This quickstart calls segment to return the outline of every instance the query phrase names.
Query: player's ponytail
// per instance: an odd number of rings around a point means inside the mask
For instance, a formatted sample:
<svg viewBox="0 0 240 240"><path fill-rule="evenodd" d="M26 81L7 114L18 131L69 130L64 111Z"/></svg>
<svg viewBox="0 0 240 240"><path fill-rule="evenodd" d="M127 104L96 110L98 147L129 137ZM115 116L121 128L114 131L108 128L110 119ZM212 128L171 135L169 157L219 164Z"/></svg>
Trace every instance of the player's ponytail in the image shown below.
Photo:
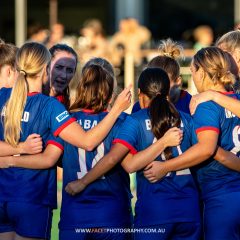
<svg viewBox="0 0 240 240"><path fill-rule="evenodd" d="M113 69L111 65L107 60L100 58L93 58L86 63L82 70L82 75L79 84L77 88L77 96L75 101L69 109L73 111L80 108L85 108L90 109L97 113L104 111L108 106L111 99L113 93L114 83L114 73Z"/></svg>
<svg viewBox="0 0 240 240"><path fill-rule="evenodd" d="M38 75L42 78L45 68L48 63L50 59L50 54L46 47L38 43L25 43L19 50L16 57L16 68L19 73L14 86L11 93L9 100L6 105L6 109L4 115L4 135L5 141L12 145L16 147L18 143L20 138L21 128L21 121L24 109L26 102L28 90L28 79L35 79Z"/></svg>
<svg viewBox="0 0 240 240"><path fill-rule="evenodd" d="M228 89L234 84L236 80L234 76L231 72L231 62L228 54L219 48L217 47L206 47L208 48L203 48L196 53L193 58L193 65L197 71L200 67L202 69L207 77L210 78L214 85L218 84L222 84L226 89Z"/></svg>
<svg viewBox="0 0 240 240"><path fill-rule="evenodd" d="M150 118L151 119L152 131L154 135L157 139L161 138L169 128L174 127L180 127L180 117L178 112L172 103L168 99L169 92L170 86L170 82L168 76L164 70L157 68L146 68L141 74L139 78L138 86L140 90L143 94L147 95L150 100L151 100L149 108ZM164 152L167 159L171 158L171 149L167 148Z"/></svg>

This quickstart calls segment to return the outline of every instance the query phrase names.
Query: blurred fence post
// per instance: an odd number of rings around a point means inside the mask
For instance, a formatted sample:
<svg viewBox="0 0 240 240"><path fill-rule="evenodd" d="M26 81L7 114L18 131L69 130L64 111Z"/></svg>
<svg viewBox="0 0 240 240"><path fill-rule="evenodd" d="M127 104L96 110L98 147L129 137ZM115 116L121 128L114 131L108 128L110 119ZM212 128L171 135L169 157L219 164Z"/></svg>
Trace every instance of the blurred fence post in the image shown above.
<svg viewBox="0 0 240 240"><path fill-rule="evenodd" d="M234 20L235 24L239 23L240 21L240 0L234 0Z"/></svg>
<svg viewBox="0 0 240 240"><path fill-rule="evenodd" d="M26 39L27 17L27 0L15 0L15 42L16 46L21 47L19 46L23 45Z"/></svg>
<svg viewBox="0 0 240 240"><path fill-rule="evenodd" d="M125 58L124 65L124 87L126 87L131 84L132 84L132 102L131 107L125 112L131 113L131 111L133 103L133 97L135 96L134 87L134 57L132 53L130 52L126 52L124 58Z"/></svg>
<svg viewBox="0 0 240 240"><path fill-rule="evenodd" d="M189 79L188 77L188 92L192 95L197 94L197 90L193 82L192 77L192 75ZM180 70L180 74L183 75L191 75L190 67L181 67Z"/></svg>
<svg viewBox="0 0 240 240"><path fill-rule="evenodd" d="M58 1L56 0L49 0L49 28L51 29L53 25L57 23L58 19Z"/></svg>

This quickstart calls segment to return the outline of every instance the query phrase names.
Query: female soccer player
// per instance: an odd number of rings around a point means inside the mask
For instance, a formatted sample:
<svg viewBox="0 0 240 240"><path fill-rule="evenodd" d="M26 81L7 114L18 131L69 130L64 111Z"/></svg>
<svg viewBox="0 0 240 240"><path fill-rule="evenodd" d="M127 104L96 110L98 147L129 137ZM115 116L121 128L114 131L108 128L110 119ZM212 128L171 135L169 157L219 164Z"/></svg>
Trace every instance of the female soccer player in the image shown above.
<svg viewBox="0 0 240 240"><path fill-rule="evenodd" d="M60 227L60 239L93 239L91 238L104 239L108 237L111 239L129 239L129 234L125 234L130 230L131 220L129 181L128 176L121 166L117 165L110 171L90 185L86 189L83 193L73 197L69 195L63 190ZM60 146L50 153L51 145L48 145L44 153L34 156L27 156L11 158L12 163L17 166L32 168L44 168L49 167L55 163L64 148L63 165L64 172L63 185L64 188L70 182L78 178L81 179L96 163L100 158L110 150L112 142L119 130L125 117L123 114L118 120L107 137L94 151L88 152L82 149L78 149L71 145L67 144L63 144L56 139L50 141L55 141L55 146ZM102 110L105 110L111 97L113 88L113 71L111 66L106 60L100 59L93 59L88 62L83 69L83 73L78 90L79 95L72 109L84 109L73 114L81 124L86 129L96 124L108 114ZM158 147L164 148L168 146L177 145L181 140L182 136L178 129L171 129L161 137L161 143ZM75 233L75 228L81 228L82 232ZM123 231L119 233L114 232L114 228ZM90 234L85 231L90 229ZM55 154L55 160L52 158ZM61 144L57 145L56 141Z"/></svg>
<svg viewBox="0 0 240 240"><path fill-rule="evenodd" d="M69 86L70 82L73 78L76 71L78 61L78 57L76 53L72 48L65 44L57 44L49 49L52 57L47 69L48 80L43 86L43 93L47 95L56 97L63 104L68 110L70 105Z"/></svg>
<svg viewBox="0 0 240 240"><path fill-rule="evenodd" d="M87 187L83 193L73 197L66 193L64 189L67 184L73 180L80 179L93 167L102 156L109 152L111 148L112 142L124 120L127 115L121 114L117 121L105 139L92 151L86 151L81 148L77 148L69 144L61 144L64 149L63 162L63 188L62 197L61 216L59 225L60 231L60 240L77 239L75 240L106 239L126 240L130 238L130 233L118 233L110 231L116 228L123 229L125 228L130 229L131 225L131 195L129 185L129 176L120 165L116 167ZM114 85L114 72L110 63L98 57L87 62L83 68L82 75L78 88L78 92L76 100L71 109L75 111L73 115L86 131L102 121L108 114L107 109L112 97ZM77 228L82 229L84 232L76 232ZM89 230L90 228L90 232L84 231Z"/></svg>
<svg viewBox="0 0 240 240"><path fill-rule="evenodd" d="M148 68L141 73L138 84L139 90L139 101L142 109L128 117L121 128L114 141L114 145L109 153L103 157L97 165L86 175L80 180L68 184L66 188L67 192L73 195L80 191L88 184L115 165L118 162L130 151L133 156L129 155L123 160L122 165L126 171L131 172L137 171L137 200L135 210L135 228L141 228L140 233L136 231L135 239L198 239L200 234L200 218L198 198L198 192L193 179L188 169L171 173L161 181L151 184L144 176L144 168L150 163L147 159L146 151L144 149L148 147L159 138L154 151L163 152L161 156L156 155L156 161L164 161L172 156L178 156L188 149L191 145L191 138L192 132L191 117L187 114L177 111L173 105L167 100L169 92L170 84L167 74L162 70L158 68ZM180 128L180 124L183 131L183 140L179 146L171 148L165 145L161 138L168 129L175 126ZM153 229L152 234L149 229Z"/></svg>
<svg viewBox="0 0 240 240"><path fill-rule="evenodd" d="M19 75L12 90L3 88L0 92L1 100L0 106L4 123L0 130L5 133L0 138L13 146L17 146L18 142L25 140L28 135L32 133L37 133L41 135L45 144L50 133L60 137L78 146L91 151L108 133L119 115L130 103L130 96L129 89L125 89L108 115L97 127L85 132L75 121L58 101L53 98L48 97L41 94L43 80L46 75L46 67L50 59L50 53L43 45L36 43L25 43L19 50L16 59L16 65ZM15 237L30 239L38 238L43 239L48 239L51 222L52 208L56 206L56 191L55 168L44 170L30 170L19 168L12 168L10 169L1 170L0 185L0 198L1 206L0 237L3 239L12 239ZM38 218L34 215L38 211Z"/></svg>
<svg viewBox="0 0 240 240"><path fill-rule="evenodd" d="M212 101L202 103L198 106L193 116L193 119L198 142L180 156L160 164L153 163L146 172L145 170L145 175L150 181L154 182L158 180L169 172L179 170L183 168L194 166L194 174L199 185L204 205L204 234L206 240L215 239L239 239L239 230L240 220L239 216L240 210L239 202L240 198L240 173L232 170L226 167L214 159L214 155L217 150L217 146L221 147L225 150L238 154L240 145L238 138L238 132L240 121L238 117ZM194 57L191 66L191 68L194 82L199 93L210 89L217 91L236 99L237 95L232 92L226 92L226 88L235 81L234 77L230 72L230 64L227 56L222 50L216 47L211 47L200 50ZM224 163L227 164L229 160Z"/></svg>
<svg viewBox="0 0 240 240"><path fill-rule="evenodd" d="M155 67L160 68L166 71L170 80L170 99L177 109L177 110L182 111L189 114L190 113L189 108L189 104L191 99L191 95L186 91L181 88L182 83L182 79L180 75L180 66L176 59L181 58L183 54L183 50L181 46L175 42L170 39L162 41L160 45L158 50L160 55L155 57L148 63L148 67ZM132 113L141 109L138 101L133 107Z"/></svg>

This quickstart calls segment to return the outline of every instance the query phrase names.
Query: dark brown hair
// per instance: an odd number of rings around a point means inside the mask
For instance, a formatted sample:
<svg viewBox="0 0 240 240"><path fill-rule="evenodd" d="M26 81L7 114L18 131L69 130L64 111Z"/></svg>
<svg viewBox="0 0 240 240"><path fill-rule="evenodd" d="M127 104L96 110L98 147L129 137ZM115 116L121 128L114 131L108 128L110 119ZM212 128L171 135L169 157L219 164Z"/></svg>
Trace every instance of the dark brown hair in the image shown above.
<svg viewBox="0 0 240 240"><path fill-rule="evenodd" d="M178 112L172 103L168 99L169 92L170 88L170 83L169 78L166 72L159 68L147 68L140 75L138 83L138 87L142 93L146 95L151 101L149 108L150 118L151 119L152 131L154 135L157 139L161 138L165 133L166 131L172 127L180 127L180 117ZM167 148L164 152L166 157L166 159L170 159L172 154L171 148Z"/></svg>

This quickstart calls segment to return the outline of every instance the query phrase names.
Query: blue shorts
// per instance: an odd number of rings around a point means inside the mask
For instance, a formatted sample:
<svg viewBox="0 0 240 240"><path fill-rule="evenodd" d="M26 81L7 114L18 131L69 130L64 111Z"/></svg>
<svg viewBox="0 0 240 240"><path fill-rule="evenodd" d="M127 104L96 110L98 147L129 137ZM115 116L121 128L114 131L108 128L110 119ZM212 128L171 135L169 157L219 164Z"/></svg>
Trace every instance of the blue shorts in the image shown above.
<svg viewBox="0 0 240 240"><path fill-rule="evenodd" d="M0 202L0 233L11 232L16 232L19 236L31 238L35 238L50 239L50 235L52 220L52 209L48 206L22 202Z"/></svg>
<svg viewBox="0 0 240 240"><path fill-rule="evenodd" d="M112 228L108 227L110 228L78 228L71 230L60 230L59 233L59 240L94 240L132 240L132 234L128 232L129 233L124 232L125 229L130 231L130 228Z"/></svg>
<svg viewBox="0 0 240 240"><path fill-rule="evenodd" d="M225 194L209 198L204 201L204 232L205 240L210 240L214 239L221 240L240 240L240 192L234 192Z"/></svg>
<svg viewBox="0 0 240 240"><path fill-rule="evenodd" d="M201 225L200 223L192 222L194 223L188 222L184 222L182 223L178 223L166 224L150 226L142 228L135 228L134 231L134 240L169 240L167 239L176 240L198 240L200 239L201 231Z"/></svg>

